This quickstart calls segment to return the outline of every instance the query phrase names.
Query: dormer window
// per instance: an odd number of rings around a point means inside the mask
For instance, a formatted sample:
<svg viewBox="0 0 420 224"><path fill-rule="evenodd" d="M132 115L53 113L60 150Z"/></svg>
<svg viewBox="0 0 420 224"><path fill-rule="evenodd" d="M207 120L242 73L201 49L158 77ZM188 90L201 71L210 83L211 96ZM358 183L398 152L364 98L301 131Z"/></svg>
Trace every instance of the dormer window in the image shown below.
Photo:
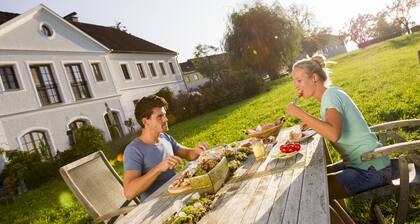
<svg viewBox="0 0 420 224"><path fill-rule="evenodd" d="M53 32L52 28L48 25L46 24L42 24L41 27L41 31L43 35L47 37L51 37L53 36Z"/></svg>

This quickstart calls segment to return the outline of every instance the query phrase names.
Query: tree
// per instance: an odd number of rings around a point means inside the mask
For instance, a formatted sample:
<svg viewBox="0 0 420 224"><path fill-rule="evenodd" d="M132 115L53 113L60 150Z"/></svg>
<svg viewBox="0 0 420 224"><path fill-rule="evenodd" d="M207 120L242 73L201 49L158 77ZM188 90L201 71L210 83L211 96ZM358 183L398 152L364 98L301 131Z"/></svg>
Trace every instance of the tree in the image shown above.
<svg viewBox="0 0 420 224"><path fill-rule="evenodd" d="M400 24L394 21L388 22L389 18L388 12L385 10L378 12L374 18L375 27L374 28L374 36L377 37L378 37L394 33L399 32L401 32Z"/></svg>
<svg viewBox="0 0 420 224"><path fill-rule="evenodd" d="M353 41L359 45L374 37L375 36L374 29L375 25L374 20L374 16L370 14L358 14L357 16L352 18L349 23L350 24L346 24L345 29L343 32L342 30L340 35L343 35L347 37L347 40L349 40Z"/></svg>
<svg viewBox="0 0 420 224"><path fill-rule="evenodd" d="M320 27L314 23L315 19L315 15L309 11L308 7L304 5L292 4L288 8L287 12L289 16L295 23L296 27L300 30L301 36L302 41L301 42L302 51L306 54L313 55L317 51L329 43L333 37L331 33L331 28Z"/></svg>
<svg viewBox="0 0 420 224"><path fill-rule="evenodd" d="M262 78L266 74L276 74L283 67L291 63L299 52L300 44L300 39L299 32L290 18L286 15L285 11L281 6L277 4L270 8L258 2L250 6L246 5L238 11L234 12L230 15L224 44L225 50L229 55L230 63L234 69L239 70L247 69L258 75Z"/></svg>
<svg viewBox="0 0 420 224"><path fill-rule="evenodd" d="M387 11L392 19L402 26L408 34L412 34L410 27L410 25L412 25L410 13L411 9L413 9L417 4L417 0L395 0L392 4L387 6Z"/></svg>
<svg viewBox="0 0 420 224"><path fill-rule="evenodd" d="M223 79L223 77L227 72L228 68L227 63L225 60L225 54L218 54L218 48L210 45L200 44L195 47L194 57L195 57L192 61L196 70L201 74L209 79L212 83L218 80Z"/></svg>

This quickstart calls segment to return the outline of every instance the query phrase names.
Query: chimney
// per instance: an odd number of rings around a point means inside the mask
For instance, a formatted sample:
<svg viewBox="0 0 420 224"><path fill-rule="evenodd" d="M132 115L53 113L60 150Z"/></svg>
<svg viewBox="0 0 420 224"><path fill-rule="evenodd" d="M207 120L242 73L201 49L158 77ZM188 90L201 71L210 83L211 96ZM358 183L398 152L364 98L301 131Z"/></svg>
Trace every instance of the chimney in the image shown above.
<svg viewBox="0 0 420 224"><path fill-rule="evenodd" d="M76 12L72 12L65 16L63 18L71 22L78 22L77 12L76 14Z"/></svg>

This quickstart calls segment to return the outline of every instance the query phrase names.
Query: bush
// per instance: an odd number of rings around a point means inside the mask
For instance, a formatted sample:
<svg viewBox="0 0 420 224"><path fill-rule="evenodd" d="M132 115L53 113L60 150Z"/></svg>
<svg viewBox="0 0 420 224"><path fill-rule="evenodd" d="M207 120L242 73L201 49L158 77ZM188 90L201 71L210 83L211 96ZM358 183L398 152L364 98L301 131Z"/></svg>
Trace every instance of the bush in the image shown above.
<svg viewBox="0 0 420 224"><path fill-rule="evenodd" d="M260 77L255 75L248 71L244 70L235 72L231 75L226 75L221 79L207 83L195 91L188 93L180 93L170 101L168 116L171 115L170 124L177 122L208 112L215 110L253 96L264 90L264 84Z"/></svg>
<svg viewBox="0 0 420 224"><path fill-rule="evenodd" d="M102 150L106 155L109 151L109 148L103 137L102 131L92 126L88 125L85 125L77 129L76 134L76 142L71 149L62 152L58 152L56 158L56 162L59 167L67 164L90 154Z"/></svg>
<svg viewBox="0 0 420 224"><path fill-rule="evenodd" d="M49 160L43 161L40 154L36 151L32 151L30 152L26 151L14 150L4 150L4 152L9 161L2 173L0 179L4 185L10 186L12 189L16 189L20 181L24 181L26 185L29 189L35 188L54 177L58 177L57 167L54 161Z"/></svg>
<svg viewBox="0 0 420 224"><path fill-rule="evenodd" d="M166 100L168 104L170 103L173 97L173 94L171 90L167 87L164 87L158 91L155 95L162 97Z"/></svg>

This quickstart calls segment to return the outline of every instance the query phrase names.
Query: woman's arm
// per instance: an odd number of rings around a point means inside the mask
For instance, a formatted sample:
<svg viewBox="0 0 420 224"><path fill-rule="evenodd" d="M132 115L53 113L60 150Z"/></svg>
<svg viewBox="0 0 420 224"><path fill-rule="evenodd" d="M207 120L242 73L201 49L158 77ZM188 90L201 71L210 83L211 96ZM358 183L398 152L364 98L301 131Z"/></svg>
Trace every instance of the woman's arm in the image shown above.
<svg viewBox="0 0 420 224"><path fill-rule="evenodd" d="M309 114L304 111L299 107L294 104L290 103L287 109L287 113L291 116L297 117L322 136L333 142L337 142L341 136L341 132L342 122L341 115L336 109L332 108L327 109L325 115L326 121L322 121Z"/></svg>

